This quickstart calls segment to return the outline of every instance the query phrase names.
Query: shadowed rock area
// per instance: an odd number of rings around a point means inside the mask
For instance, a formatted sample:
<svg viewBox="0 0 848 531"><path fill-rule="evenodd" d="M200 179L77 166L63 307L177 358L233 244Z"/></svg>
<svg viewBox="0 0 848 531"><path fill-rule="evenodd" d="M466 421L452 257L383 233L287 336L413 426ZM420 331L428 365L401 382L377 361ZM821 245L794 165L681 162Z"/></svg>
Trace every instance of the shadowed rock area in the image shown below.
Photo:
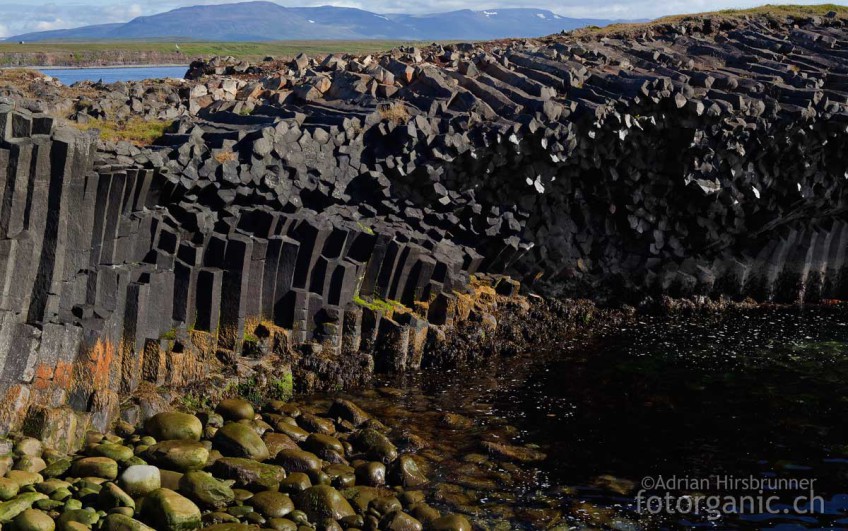
<svg viewBox="0 0 848 531"><path fill-rule="evenodd" d="M185 387L229 366L243 376L264 363L275 378L296 373L316 389L356 383L376 372L401 372L425 365L461 322L495 329L499 307L522 304L515 279L546 295L585 296L603 302L631 302L658 295L731 297L788 302L845 298L846 138L848 79L845 20L835 15L803 19L700 17L621 31L564 35L538 40L398 49L379 56L340 56L248 65L222 59L191 65L190 81L60 87L43 78L22 90L10 90L0 113L0 288L0 363L5 396L3 426L28 428L38 436L76 433L90 423L103 429L119 414L121 399L152 388ZM135 118L176 121L154 147L105 142L54 123L61 110L77 125ZM133 422L150 413L143 403L123 412ZM55 413L60 405L78 412Z"/></svg>

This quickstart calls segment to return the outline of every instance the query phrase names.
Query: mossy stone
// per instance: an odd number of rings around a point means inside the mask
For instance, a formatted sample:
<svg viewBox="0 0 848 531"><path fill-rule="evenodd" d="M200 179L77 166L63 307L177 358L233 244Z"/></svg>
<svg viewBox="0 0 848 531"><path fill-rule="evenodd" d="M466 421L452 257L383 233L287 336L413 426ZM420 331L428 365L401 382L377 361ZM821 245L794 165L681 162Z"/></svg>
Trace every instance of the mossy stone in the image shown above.
<svg viewBox="0 0 848 531"><path fill-rule="evenodd" d="M147 495L141 508L141 517L144 522L160 531L180 531L197 529L201 527L201 513L199 508L189 499L169 489L161 488Z"/></svg>
<svg viewBox="0 0 848 531"><path fill-rule="evenodd" d="M7 471L6 477L18 484L19 488L30 486L43 482L44 478L41 474L16 470Z"/></svg>
<svg viewBox="0 0 848 531"><path fill-rule="evenodd" d="M280 466L256 462L249 459L224 457L218 460L212 465L211 470L216 477L235 480L237 486L247 489L256 490L278 490L281 481L286 477L286 471Z"/></svg>
<svg viewBox="0 0 848 531"><path fill-rule="evenodd" d="M428 482L428 480L419 467L417 463L412 456L406 454L399 457L392 465L389 478L392 485L398 485L407 488L413 488L418 487Z"/></svg>
<svg viewBox="0 0 848 531"><path fill-rule="evenodd" d="M73 463L72 470L74 475L80 477L88 477L88 476L113 480L117 478L118 472L118 463L113 459L105 457L88 457L77 460Z"/></svg>
<svg viewBox="0 0 848 531"><path fill-rule="evenodd" d="M43 477L52 478L63 476L72 467L72 461L68 458L62 458L50 463L41 473Z"/></svg>
<svg viewBox="0 0 848 531"><path fill-rule="evenodd" d="M297 504L298 509L302 510L312 522L318 522L327 518L338 520L344 517L356 514L348 501L334 488L326 485L320 485L311 487L300 493L296 494Z"/></svg>
<svg viewBox="0 0 848 531"><path fill-rule="evenodd" d="M247 401L240 399L225 399L218 404L215 411L219 414L226 420L232 421L236 422L240 420L253 420L255 416L255 411L252 405Z"/></svg>
<svg viewBox="0 0 848 531"><path fill-rule="evenodd" d="M157 531L141 522L123 514L112 513L106 516L103 522L101 529L105 531Z"/></svg>
<svg viewBox="0 0 848 531"><path fill-rule="evenodd" d="M303 450L281 450L275 459L275 462L284 468L288 472L302 472L306 473L313 472L321 471L322 462L320 458L313 453Z"/></svg>
<svg viewBox="0 0 848 531"><path fill-rule="evenodd" d="M196 416L179 412L163 412L155 415L146 421L145 428L148 433L159 441L176 440L200 441L203 429L202 423Z"/></svg>
<svg viewBox="0 0 848 531"><path fill-rule="evenodd" d="M327 450L334 451L343 456L345 452L342 443L336 438L329 435L318 433L312 433L304 442L302 446L304 449L317 454Z"/></svg>
<svg viewBox="0 0 848 531"><path fill-rule="evenodd" d="M28 492L20 494L12 500L0 503L0 523L6 524L10 522L20 514L26 510L31 508L34 503L43 499L48 499L45 494Z"/></svg>
<svg viewBox="0 0 848 531"><path fill-rule="evenodd" d="M98 507L105 510L121 507L128 507L134 509L136 505L134 499L126 492L115 484L110 482L104 485L99 494L98 499Z"/></svg>
<svg viewBox="0 0 848 531"><path fill-rule="evenodd" d="M398 451L396 446L383 434L377 430L368 428L361 430L355 434L352 442L355 448L365 454L368 459L381 462L387 464L395 460L398 456Z"/></svg>
<svg viewBox="0 0 848 531"><path fill-rule="evenodd" d="M247 425L239 423L228 423L218 430L212 440L213 447L218 450L224 455L230 457L242 457L251 459L262 462L268 459L270 455L267 445L257 433L254 429Z"/></svg>
<svg viewBox="0 0 848 531"><path fill-rule="evenodd" d="M423 524L410 515L401 511L395 511L385 515L379 522L379 527L381 530L392 531L423 531Z"/></svg>
<svg viewBox="0 0 848 531"><path fill-rule="evenodd" d="M12 531L54 531L56 526L54 520L44 512L36 509L27 509L15 518L11 526Z"/></svg>
<svg viewBox="0 0 848 531"><path fill-rule="evenodd" d="M134 455L133 449L127 446L106 442L108 443L102 443L92 448L91 453L92 455L102 457L107 457L119 462L124 462L132 458Z"/></svg>
<svg viewBox="0 0 848 531"><path fill-rule="evenodd" d="M472 529L471 523L463 516L454 514L449 514L434 520L430 523L429 528L434 531L471 531Z"/></svg>
<svg viewBox="0 0 848 531"><path fill-rule="evenodd" d="M204 507L212 509L223 508L233 502L235 495L232 488L226 483L215 478L207 472L195 471L186 473L181 479L179 485L179 492L200 505Z"/></svg>
<svg viewBox="0 0 848 531"><path fill-rule="evenodd" d="M13 498L19 493L20 487L18 483L12 479L8 478L0 478L0 500L7 501Z"/></svg>
<svg viewBox="0 0 848 531"><path fill-rule="evenodd" d="M209 451L202 443L193 441L181 440L171 440L155 444L149 448L146 454L153 463L165 468L182 472L202 469L207 463L209 459Z"/></svg>
<svg viewBox="0 0 848 531"><path fill-rule="evenodd" d="M281 518L292 512L295 508L294 504L288 495L274 491L264 491L256 494L246 502L256 509L259 513L268 518Z"/></svg>
<svg viewBox="0 0 848 531"><path fill-rule="evenodd" d="M99 521L100 517L95 511L84 509L64 511L57 521L58 527L64 530L69 522L76 522L84 525L89 528L95 525Z"/></svg>
<svg viewBox="0 0 848 531"><path fill-rule="evenodd" d="M270 518L267 523L267 527L276 531L296 531L298 528L297 524L291 520L286 518Z"/></svg>

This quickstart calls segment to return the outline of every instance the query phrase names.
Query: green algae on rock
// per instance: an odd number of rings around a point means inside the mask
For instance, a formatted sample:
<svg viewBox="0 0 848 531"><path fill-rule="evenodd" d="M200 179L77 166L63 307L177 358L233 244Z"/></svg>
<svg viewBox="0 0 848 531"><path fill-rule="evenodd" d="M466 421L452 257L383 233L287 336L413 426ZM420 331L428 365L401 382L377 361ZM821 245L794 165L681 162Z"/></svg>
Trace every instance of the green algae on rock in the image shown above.
<svg viewBox="0 0 848 531"><path fill-rule="evenodd" d="M400 455L391 438L394 433L352 402L340 400L328 408L275 403L256 410L239 400L231 400L215 409L223 414L204 412L197 415L163 412L151 416L140 429L125 425L120 427L121 436L87 433L89 443L81 455L65 455L26 438L15 438L18 449L0 483L0 523L12 529L44 531L98 529L106 531L183 531L197 529L249 529L258 527L291 530L305 526L325 529L362 528L419 531L443 515L424 503L424 492L404 490L427 482L410 454ZM304 436L298 442L274 427L292 426L293 417L281 417L282 412L302 420ZM51 477L19 469L22 463L31 463L33 459L43 459ZM273 441L273 458L265 441Z"/></svg>

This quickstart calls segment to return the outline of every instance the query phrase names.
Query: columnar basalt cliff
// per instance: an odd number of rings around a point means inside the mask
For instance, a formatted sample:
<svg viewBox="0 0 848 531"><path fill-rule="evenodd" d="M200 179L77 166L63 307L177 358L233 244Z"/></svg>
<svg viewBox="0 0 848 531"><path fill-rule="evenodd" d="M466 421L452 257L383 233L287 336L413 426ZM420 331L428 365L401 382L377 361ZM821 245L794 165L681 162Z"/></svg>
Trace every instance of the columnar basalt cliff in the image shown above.
<svg viewBox="0 0 848 531"><path fill-rule="evenodd" d="M207 376L215 367L274 356L275 363L309 367L310 378L334 386L339 366L359 375L419 368L460 320L494 327L497 304L517 295L517 279L546 294L588 296L601 300L636 301L649 295L747 297L788 302L845 298L848 286L845 270L848 96L848 31L837 15L800 20L696 18L632 30L425 49L399 49L378 57L335 56L248 65L220 60L192 65L189 82L75 87L72 116L78 122L139 117L178 120L155 147L113 144L55 125L50 115L26 111L62 109L47 90L10 91L9 105L0 109L0 162L2 287L0 341L5 399L3 426L56 426L52 407L67 405L81 413L74 418L104 426L117 415L121 400L147 385L180 387ZM76 420L60 423L66 431L76 430Z"/></svg>

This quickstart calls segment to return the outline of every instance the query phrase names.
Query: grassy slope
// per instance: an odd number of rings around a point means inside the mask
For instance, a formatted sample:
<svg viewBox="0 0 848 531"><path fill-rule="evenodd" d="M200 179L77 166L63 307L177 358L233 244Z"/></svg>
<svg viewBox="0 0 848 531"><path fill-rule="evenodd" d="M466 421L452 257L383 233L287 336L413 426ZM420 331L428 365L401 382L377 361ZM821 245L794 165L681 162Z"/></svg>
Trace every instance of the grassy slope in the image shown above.
<svg viewBox="0 0 848 531"><path fill-rule="evenodd" d="M73 66L94 65L99 60L109 63L130 64L135 63L142 64L161 61L187 63L194 59L215 56L233 56L243 59L256 61L270 55L279 58L292 57L302 52L315 55L325 55L331 53L374 53L387 50L402 44L423 44L381 40L363 41L301 41L257 42L179 42L180 54L176 54L175 42L147 42L141 41L107 42L102 41L87 43L78 42L30 43L22 44L1 42L0 47L0 66L42 66L36 63L46 55L51 56L51 63ZM21 56L26 57L26 62L20 63Z"/></svg>
<svg viewBox="0 0 848 531"><path fill-rule="evenodd" d="M649 27L666 24L673 24L706 17L733 19L739 19L747 17L790 17L801 18L815 16L824 16L831 12L836 12L839 17L843 18L848 17L848 6L831 4L809 5L768 5L746 9L729 9L710 12L668 16L646 23L623 23L615 24L602 28L594 27L576 30L570 34L580 37L599 36L614 34L626 34L642 31Z"/></svg>

